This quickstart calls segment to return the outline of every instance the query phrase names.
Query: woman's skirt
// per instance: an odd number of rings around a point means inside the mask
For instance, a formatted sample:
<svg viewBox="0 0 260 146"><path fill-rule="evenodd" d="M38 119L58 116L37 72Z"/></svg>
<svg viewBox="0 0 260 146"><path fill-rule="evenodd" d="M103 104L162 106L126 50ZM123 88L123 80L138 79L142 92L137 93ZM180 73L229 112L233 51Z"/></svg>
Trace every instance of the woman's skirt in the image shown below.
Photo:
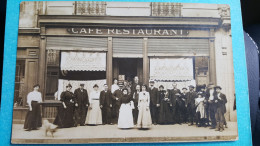
<svg viewBox="0 0 260 146"><path fill-rule="evenodd" d="M100 107L99 100L92 100L91 106L92 108L89 107L88 110L85 124L94 125L102 124L102 115Z"/></svg>
<svg viewBox="0 0 260 146"><path fill-rule="evenodd" d="M119 112L118 127L119 128L133 128L134 126L133 119L132 108L130 104L129 103L127 104L121 104L121 106Z"/></svg>
<svg viewBox="0 0 260 146"><path fill-rule="evenodd" d="M148 108L147 107L145 102L141 102L139 106L139 113L137 123L137 127L140 128L150 128L152 124L150 109Z"/></svg>
<svg viewBox="0 0 260 146"><path fill-rule="evenodd" d="M42 121L41 112L40 105L37 101L33 101L31 102L32 110L33 111L28 111L26 116L24 125L24 129L33 130L34 130L42 126Z"/></svg>
<svg viewBox="0 0 260 146"><path fill-rule="evenodd" d="M63 107L63 105L60 107L59 107L57 115L54 121L54 123L56 126L57 124L59 128L67 128L74 127L75 122L74 121L73 117L74 115L74 111L73 104L71 103L66 103L66 108Z"/></svg>

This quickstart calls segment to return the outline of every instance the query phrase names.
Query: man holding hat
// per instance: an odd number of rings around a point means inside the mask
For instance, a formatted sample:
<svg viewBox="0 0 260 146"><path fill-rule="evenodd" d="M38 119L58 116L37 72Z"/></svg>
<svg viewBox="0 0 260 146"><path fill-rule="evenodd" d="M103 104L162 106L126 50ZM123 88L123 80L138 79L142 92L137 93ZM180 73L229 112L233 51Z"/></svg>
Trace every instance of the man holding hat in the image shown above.
<svg viewBox="0 0 260 146"><path fill-rule="evenodd" d="M150 106L151 114L152 122L155 126L158 122L158 106L159 108L158 99L158 88L154 87L155 81L153 80L151 80L149 81L150 85L150 89L149 87L148 91L150 95Z"/></svg>
<svg viewBox="0 0 260 146"><path fill-rule="evenodd" d="M123 96L123 83L121 82L119 82L119 89L115 90L112 96L113 100L112 101L112 107L113 107L112 111L113 119L113 123L117 123L118 122L119 110L121 105L120 100Z"/></svg>
<svg viewBox="0 0 260 146"><path fill-rule="evenodd" d="M224 125L223 127L225 120L225 119L224 115L226 111L226 109L225 105L227 102L226 95L222 93L221 94L221 89L223 89L219 86L216 86L215 88L216 92L215 96L216 110L215 116L216 120L216 129L214 130L222 132L224 129Z"/></svg>
<svg viewBox="0 0 260 146"><path fill-rule="evenodd" d="M189 126L193 125L195 118L195 112L196 114L195 105L195 99L197 98L197 94L194 90L195 87L192 85L189 86L189 91L187 95L187 112L189 124Z"/></svg>
<svg viewBox="0 0 260 146"><path fill-rule="evenodd" d="M85 121L88 107L89 106L89 102L88 93L86 89L84 89L84 84L82 83L81 82L79 88L74 91L75 101L75 125L76 127L79 123L81 127L85 125Z"/></svg>

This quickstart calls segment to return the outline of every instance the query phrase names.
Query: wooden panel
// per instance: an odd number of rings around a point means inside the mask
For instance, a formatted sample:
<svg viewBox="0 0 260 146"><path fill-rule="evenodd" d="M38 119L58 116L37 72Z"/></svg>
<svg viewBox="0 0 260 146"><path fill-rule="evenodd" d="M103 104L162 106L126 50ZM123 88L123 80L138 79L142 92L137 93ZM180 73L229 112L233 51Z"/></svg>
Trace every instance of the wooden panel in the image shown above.
<svg viewBox="0 0 260 146"><path fill-rule="evenodd" d="M19 34L18 38L18 42L17 46L20 47L39 47L39 35L21 35Z"/></svg>
<svg viewBox="0 0 260 146"><path fill-rule="evenodd" d="M33 90L33 85L34 85L38 83L38 59L27 59L26 62L26 66L25 79L26 81L25 86L26 84L25 93L27 94L31 91ZM27 99L26 98L28 97L24 97L23 103L24 107L27 103Z"/></svg>
<svg viewBox="0 0 260 146"><path fill-rule="evenodd" d="M60 2L50 1L48 2L47 3L47 15L70 15L74 14L74 2L72 1L66 1Z"/></svg>

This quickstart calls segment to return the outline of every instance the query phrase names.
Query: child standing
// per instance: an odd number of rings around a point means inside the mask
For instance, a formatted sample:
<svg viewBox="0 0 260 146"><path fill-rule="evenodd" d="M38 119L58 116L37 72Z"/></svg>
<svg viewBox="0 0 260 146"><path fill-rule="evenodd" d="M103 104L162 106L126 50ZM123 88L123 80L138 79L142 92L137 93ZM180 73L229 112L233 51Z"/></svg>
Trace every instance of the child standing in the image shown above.
<svg viewBox="0 0 260 146"><path fill-rule="evenodd" d="M198 98L195 99L196 113L197 121L198 125L196 126L200 127L203 126L205 127L206 118L205 103L206 99L205 101L205 97L204 97L202 92L198 92Z"/></svg>

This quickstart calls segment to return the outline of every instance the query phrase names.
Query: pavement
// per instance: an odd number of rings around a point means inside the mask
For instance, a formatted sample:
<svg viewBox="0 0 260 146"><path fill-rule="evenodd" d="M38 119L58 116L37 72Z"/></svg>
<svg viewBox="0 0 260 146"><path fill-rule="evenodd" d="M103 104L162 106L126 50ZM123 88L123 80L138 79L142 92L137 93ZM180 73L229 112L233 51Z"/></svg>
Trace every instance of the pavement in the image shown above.
<svg viewBox="0 0 260 146"><path fill-rule="evenodd" d="M189 126L187 124L177 125L179 124L171 125L154 125L148 130L141 130L136 128L128 129L121 129L117 128L117 125L109 125L87 126L80 126L76 127L59 129L55 134L52 138L50 132L46 138L45 133L43 127L38 130L29 131L25 131L22 124L13 124L12 135L12 143L15 144L27 143L32 144L42 143L53 144L68 143L66 144L77 143L122 143L143 142L147 143L152 142L184 142L207 141L233 141L238 139L237 124L236 122L228 122L228 127L222 132L216 131L213 129L203 127Z"/></svg>

